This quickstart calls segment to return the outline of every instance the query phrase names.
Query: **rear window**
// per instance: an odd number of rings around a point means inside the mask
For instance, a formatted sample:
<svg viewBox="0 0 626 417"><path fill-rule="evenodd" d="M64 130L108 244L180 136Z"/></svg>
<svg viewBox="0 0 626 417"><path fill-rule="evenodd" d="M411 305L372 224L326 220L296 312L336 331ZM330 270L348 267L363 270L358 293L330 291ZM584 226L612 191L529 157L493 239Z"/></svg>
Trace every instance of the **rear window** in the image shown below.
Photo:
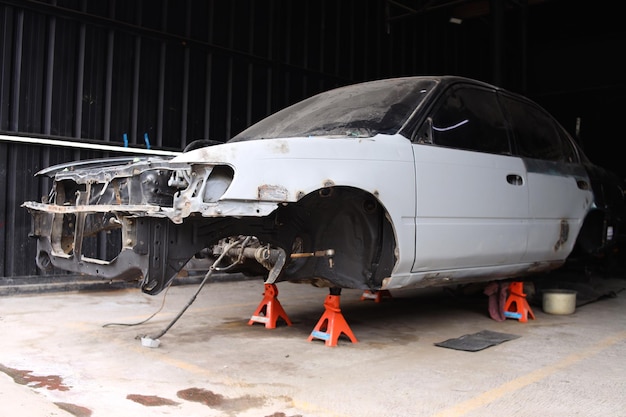
<svg viewBox="0 0 626 417"><path fill-rule="evenodd" d="M508 113L516 142L516 152L519 156L550 161L557 161L574 162L578 160L575 148L563 130L551 116L539 108L527 103L508 97L502 97L502 101Z"/></svg>

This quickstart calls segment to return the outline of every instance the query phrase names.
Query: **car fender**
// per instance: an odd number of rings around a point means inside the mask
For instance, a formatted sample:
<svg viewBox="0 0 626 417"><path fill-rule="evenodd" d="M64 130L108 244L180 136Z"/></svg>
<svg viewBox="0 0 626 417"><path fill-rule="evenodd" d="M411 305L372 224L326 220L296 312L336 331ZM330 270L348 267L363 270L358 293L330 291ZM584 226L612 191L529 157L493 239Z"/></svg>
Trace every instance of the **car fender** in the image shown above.
<svg viewBox="0 0 626 417"><path fill-rule="evenodd" d="M307 196L326 188L339 187L348 187L362 190L374 196L386 210L396 237L398 262L396 269L409 271L414 256L416 195L414 160L410 141L401 135L377 135L369 138L337 137L322 137L271 139L229 143L194 150L174 158L171 162L195 164L228 165L234 169L234 176L231 184L216 204L207 207L203 215L213 217L219 215L258 216L268 216L280 204L296 203Z"/></svg>

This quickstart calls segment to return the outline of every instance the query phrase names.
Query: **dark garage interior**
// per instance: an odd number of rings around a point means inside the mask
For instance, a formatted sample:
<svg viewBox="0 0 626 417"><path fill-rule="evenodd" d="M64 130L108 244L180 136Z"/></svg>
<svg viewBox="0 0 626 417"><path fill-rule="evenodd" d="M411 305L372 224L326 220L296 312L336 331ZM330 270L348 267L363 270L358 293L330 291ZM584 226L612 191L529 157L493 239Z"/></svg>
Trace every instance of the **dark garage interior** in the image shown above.
<svg viewBox="0 0 626 417"><path fill-rule="evenodd" d="M458 75L482 80L530 97L549 111L581 143L590 160L626 178L619 143L625 64L621 56L626 34L613 2L593 4L557 0L503 1L303 1L127 1L0 1L2 71L0 75L0 166L4 192L0 197L0 267L3 283L54 281L65 273L55 270L43 276L34 263L35 245L29 238L30 218L20 204L47 194L49 182L32 176L39 170L57 163L125 154L130 149L180 151L197 138L225 141L261 118L320 91L363 81L411 75ZM76 144L108 145L112 148L84 148ZM51 145L42 145L38 139L52 140Z"/></svg>
<svg viewBox="0 0 626 417"><path fill-rule="evenodd" d="M37 304L36 297L46 297L47 316L61 324L65 315L76 317L62 297L77 293L89 297L76 302L90 318L80 325L62 324L58 333L38 328L0 347L0 370L20 385L64 392L66 385L37 381L20 360L3 361L23 348L25 358L42 337L60 345L63 331L81 348L75 363L103 360L89 346L98 343L103 321L138 321L166 303L142 294L134 301L136 284L75 274L55 268L43 272L36 266L37 244L31 237L31 217L21 203L40 200L50 191L51 179L34 175L50 165L100 158L134 155L174 155L198 139L224 142L259 120L301 100L332 88L373 80L419 75L454 75L480 80L528 97L550 112L580 145L591 161L626 179L620 120L624 109L626 28L616 1L516 0L101 0L0 0L0 279L0 323L8 324L26 302ZM124 369L133 360L149 368L153 362L143 354L125 364L109 365L129 396L121 399L141 408L115 408L116 394L89 380L82 397L23 400L10 388L0 388L0 400L16 400L11 416L19 409L41 414L85 416L132 415L145 410L159 415L304 417L339 416L496 416L523 400L529 403L509 414L519 416L626 415L615 407L624 388L625 325L623 295L626 249L618 244L611 255L590 263L573 260L564 271L546 278L548 287L569 277L572 285L593 285L596 291L580 298L578 306L608 299L612 304L592 317L543 315L531 288L526 288L537 317L528 324L508 320L499 327L487 317L487 294L473 286L436 292L413 292L376 305L384 319L365 307L360 292L346 305L355 325L370 323L360 334L363 362L356 359L355 345L344 343L329 360L315 343L299 347L315 324L325 293L309 294L305 288L280 292L303 303L290 317L304 328L293 340L280 328L279 350L258 326L238 326L248 320L225 308L244 305L243 316L253 311L263 287L259 280L224 281L242 294L253 293L251 304L243 304L225 289L215 289L225 307L197 309L200 319L172 337L191 345L164 344L169 355L153 372L135 372L138 381L149 380L144 390L129 387ZM439 348L424 366L425 377L410 384L434 383L438 394L418 393L399 382L408 371L387 355L418 360L421 345L479 331L482 327L516 334L526 351L511 359L515 348L492 355L493 364L482 367ZM379 392L387 397L374 403L371 385L358 393L346 388L343 406L334 405L333 393L319 388L333 381L349 387L351 375L365 385L368 361L387 368L380 379L391 383ZM606 352L605 362L589 364L593 369L610 368L603 376L586 374L580 378L607 396L598 404L578 385L568 391L567 385L598 352ZM472 398L444 399L450 384L443 377L459 372L458 365L471 370ZM168 403L166 365L191 372L185 390L172 390L173 403ZM178 310L195 289L194 284L172 286L170 310ZM290 388L283 394L269 383L295 385L299 374L315 387L307 397ZM245 337L258 338L259 368L250 356L232 364L232 354L253 349ZM113 350L133 339L135 329L124 328L110 338ZM529 389L537 382L547 384L566 400L581 401L571 407L558 405L544 385ZM318 355L311 367L323 367L325 378L291 363ZM112 243L100 238L89 250L106 257ZM559 358L562 345L573 347L588 336L590 345ZM546 352L533 354L532 336L542 336ZM199 349L213 350L216 363L197 357ZM64 370L79 385L81 371L70 369L71 360ZM83 364L93 379L112 376ZM230 332L237 334L231 349L223 346ZM103 389L100 409L90 393ZM259 393L246 392L245 384L264 386ZM525 363L519 373L506 365L518 361ZM52 368L38 370L41 375L63 372ZM213 336L201 342L204 325ZM79 326L94 326L96 330L80 333ZM604 334L594 319L610 326ZM497 379L499 388L480 384ZM201 282L183 277L177 284ZM535 370L533 363L555 363ZM448 333L436 332L453 322ZM52 353L41 361L59 360ZM438 360L449 365L436 370ZM24 318L37 323L36 314ZM512 392L520 397L505 401Z"/></svg>

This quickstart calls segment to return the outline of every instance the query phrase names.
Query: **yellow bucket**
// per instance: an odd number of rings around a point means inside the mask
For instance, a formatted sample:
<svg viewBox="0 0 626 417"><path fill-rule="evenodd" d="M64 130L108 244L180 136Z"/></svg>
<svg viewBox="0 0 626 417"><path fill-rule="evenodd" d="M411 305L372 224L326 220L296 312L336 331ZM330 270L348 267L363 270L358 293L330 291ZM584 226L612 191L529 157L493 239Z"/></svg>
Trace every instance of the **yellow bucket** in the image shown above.
<svg viewBox="0 0 626 417"><path fill-rule="evenodd" d="M563 289L550 289L543 291L543 310L545 313L559 315L566 315L574 313L576 308L576 300L577 292L573 290Z"/></svg>

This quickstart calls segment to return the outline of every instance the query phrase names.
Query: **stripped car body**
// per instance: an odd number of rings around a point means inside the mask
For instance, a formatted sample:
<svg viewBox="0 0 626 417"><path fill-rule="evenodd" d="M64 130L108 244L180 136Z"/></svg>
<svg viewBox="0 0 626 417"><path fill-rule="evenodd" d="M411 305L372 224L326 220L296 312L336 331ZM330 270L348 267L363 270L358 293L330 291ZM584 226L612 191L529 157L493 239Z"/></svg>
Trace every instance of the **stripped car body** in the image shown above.
<svg viewBox="0 0 626 417"><path fill-rule="evenodd" d="M434 286L512 278L559 268L577 246L592 255L610 249L621 230L623 195L619 180L590 162L561 126L541 108L525 98L482 82L456 77L409 77L359 84L325 92L280 111L240 133L226 143L191 149L172 158L135 158L82 162L49 168L39 173L55 178L51 193L43 202L24 202L33 218L32 234L38 241L37 264L112 279L139 280L144 293L159 294L194 255L215 259L231 240L245 236L239 248L231 249L229 272L242 272L267 276L266 282L291 281L333 288L382 289ZM115 237L117 250L111 255L96 251L85 240Z"/></svg>

